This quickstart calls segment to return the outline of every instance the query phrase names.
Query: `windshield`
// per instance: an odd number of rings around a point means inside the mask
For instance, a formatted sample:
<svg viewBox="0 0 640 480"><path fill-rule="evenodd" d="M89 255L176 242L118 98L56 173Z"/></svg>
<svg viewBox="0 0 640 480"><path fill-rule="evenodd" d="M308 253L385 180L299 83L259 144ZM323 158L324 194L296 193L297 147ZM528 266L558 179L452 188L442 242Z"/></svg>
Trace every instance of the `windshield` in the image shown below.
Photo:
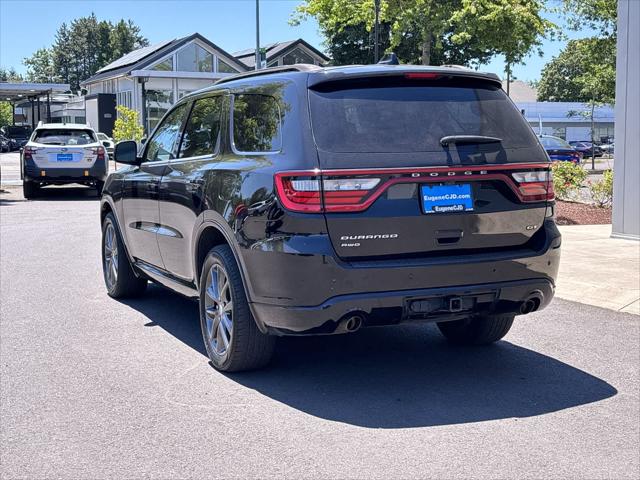
<svg viewBox="0 0 640 480"><path fill-rule="evenodd" d="M109 139L107 135L103 133L97 133L97 136L100 141L108 141Z"/></svg>
<svg viewBox="0 0 640 480"><path fill-rule="evenodd" d="M573 147L564 140L560 138L556 137L541 137L540 140L542 144L545 148L558 148L573 149Z"/></svg>
<svg viewBox="0 0 640 480"><path fill-rule="evenodd" d="M424 82L394 78L366 79L355 82L343 82L332 85L319 84L309 94L313 131L319 149L332 152L442 152L441 139L446 136L457 135L470 135L502 138L501 149L536 146L535 136L522 116L499 87L485 82L477 82L466 79L452 79Z"/></svg>
<svg viewBox="0 0 640 480"><path fill-rule="evenodd" d="M57 129L45 129L41 130L37 130L33 141L42 144L74 146L75 145L84 145L96 142L95 136L93 132L89 130Z"/></svg>

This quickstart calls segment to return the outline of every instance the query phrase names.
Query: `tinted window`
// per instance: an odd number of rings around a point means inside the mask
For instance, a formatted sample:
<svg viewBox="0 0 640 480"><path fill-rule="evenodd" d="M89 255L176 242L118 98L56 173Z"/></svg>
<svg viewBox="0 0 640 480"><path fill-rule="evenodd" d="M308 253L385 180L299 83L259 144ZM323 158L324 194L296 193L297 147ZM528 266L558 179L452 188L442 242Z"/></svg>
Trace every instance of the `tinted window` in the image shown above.
<svg viewBox="0 0 640 480"><path fill-rule="evenodd" d="M452 79L423 81L392 78L376 80L368 79L347 83L321 84L309 92L313 130L318 147L323 150L333 152L440 152L444 149L439 142L442 137L452 135L478 135L502 138L502 149L535 146L535 137L524 119L500 88L491 84Z"/></svg>
<svg viewBox="0 0 640 480"><path fill-rule="evenodd" d="M33 141L41 144L60 145L66 145L70 146L77 145L84 145L96 142L96 138L93 132L89 130L57 129L39 129L41 130L36 130Z"/></svg>
<svg viewBox="0 0 640 480"><path fill-rule="evenodd" d="M152 138L148 142L145 158L146 161L167 160L175 158L175 146L186 111L186 105L184 104L178 107L168 114L162 123L154 133Z"/></svg>
<svg viewBox="0 0 640 480"><path fill-rule="evenodd" d="M545 148L560 148L571 149L574 148L562 139L557 137L541 137L540 140L542 144Z"/></svg>
<svg viewBox="0 0 640 480"><path fill-rule="evenodd" d="M218 149L218 144L220 137L222 96L197 99L186 124L180 149L179 157L190 157L215 153Z"/></svg>
<svg viewBox="0 0 640 480"><path fill-rule="evenodd" d="M281 149L280 112L277 101L273 96L254 94L234 95L233 116L233 139L236 150L243 152L260 152L277 151Z"/></svg>

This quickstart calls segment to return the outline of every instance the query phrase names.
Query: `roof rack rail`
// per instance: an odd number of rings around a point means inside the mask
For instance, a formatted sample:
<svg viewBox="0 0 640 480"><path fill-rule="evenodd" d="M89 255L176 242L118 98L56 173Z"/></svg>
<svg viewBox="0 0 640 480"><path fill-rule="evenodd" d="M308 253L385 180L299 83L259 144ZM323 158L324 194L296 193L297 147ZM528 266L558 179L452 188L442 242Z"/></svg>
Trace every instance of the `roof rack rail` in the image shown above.
<svg viewBox="0 0 640 480"><path fill-rule="evenodd" d="M447 68L463 69L467 70L471 70L470 68L463 65L453 64L447 64L443 65L440 66Z"/></svg>
<svg viewBox="0 0 640 480"><path fill-rule="evenodd" d="M258 70L240 73L239 74L223 78L215 82L214 85L215 85L249 77L259 76L284 72L308 72L322 70L322 68L316 65L306 64L296 64L292 65L275 67L269 67L265 69Z"/></svg>

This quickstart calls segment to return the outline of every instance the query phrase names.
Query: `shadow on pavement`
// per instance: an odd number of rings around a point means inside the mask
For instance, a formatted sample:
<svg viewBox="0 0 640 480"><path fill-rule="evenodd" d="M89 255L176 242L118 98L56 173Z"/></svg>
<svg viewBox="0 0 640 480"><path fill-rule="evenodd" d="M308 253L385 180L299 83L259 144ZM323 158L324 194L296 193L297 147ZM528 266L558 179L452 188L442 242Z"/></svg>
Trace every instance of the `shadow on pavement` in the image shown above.
<svg viewBox="0 0 640 480"><path fill-rule="evenodd" d="M614 396L618 391L605 381L553 358L505 341L492 346L472 348L451 347L442 339L434 326L414 324L405 326L366 329L351 335L279 339L276 356L270 367L261 371L226 375L236 382L301 411L325 419L370 428L401 428L446 425L518 417L536 416L602 400ZM149 293L143 298L125 302L151 319L147 326L159 326L206 357L201 337L197 303L150 284Z"/></svg>
<svg viewBox="0 0 640 480"><path fill-rule="evenodd" d="M93 200L98 201L100 197L98 197L95 189L81 186L61 187L41 187L37 196L30 201L38 201L42 200L53 201L66 201Z"/></svg>

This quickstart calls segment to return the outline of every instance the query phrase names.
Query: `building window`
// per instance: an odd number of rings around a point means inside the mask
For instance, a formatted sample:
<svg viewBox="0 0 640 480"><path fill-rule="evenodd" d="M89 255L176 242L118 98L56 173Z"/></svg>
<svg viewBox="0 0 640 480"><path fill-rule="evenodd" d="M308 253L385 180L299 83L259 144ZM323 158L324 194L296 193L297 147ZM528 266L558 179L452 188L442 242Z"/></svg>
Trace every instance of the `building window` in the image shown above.
<svg viewBox="0 0 640 480"><path fill-rule="evenodd" d="M160 71L172 71L173 69L173 57L170 57L165 60L152 67L151 70Z"/></svg>
<svg viewBox="0 0 640 480"><path fill-rule="evenodd" d="M218 58L218 72L223 73L238 73L238 71L222 60Z"/></svg>
<svg viewBox="0 0 640 480"><path fill-rule="evenodd" d="M313 57L301 49L296 47L294 50L287 54L283 56L282 61L282 65L290 65L303 63L306 64L316 64L314 57Z"/></svg>
<svg viewBox="0 0 640 480"><path fill-rule="evenodd" d="M146 90L146 103L147 133L151 132L155 127L174 102L173 97L173 90Z"/></svg>
<svg viewBox="0 0 640 480"><path fill-rule="evenodd" d="M123 91L125 92L121 92L117 93L117 105L121 105L128 108L132 108L132 91Z"/></svg>
<svg viewBox="0 0 640 480"><path fill-rule="evenodd" d="M255 94L234 95L233 108L233 142L237 151L246 153L259 152L272 152L279 151L282 143L281 136L281 127L280 110L276 99L272 96Z"/></svg>
<svg viewBox="0 0 640 480"><path fill-rule="evenodd" d="M213 55L206 50L196 44L192 43L178 52L177 57L177 71L200 72L213 72Z"/></svg>

